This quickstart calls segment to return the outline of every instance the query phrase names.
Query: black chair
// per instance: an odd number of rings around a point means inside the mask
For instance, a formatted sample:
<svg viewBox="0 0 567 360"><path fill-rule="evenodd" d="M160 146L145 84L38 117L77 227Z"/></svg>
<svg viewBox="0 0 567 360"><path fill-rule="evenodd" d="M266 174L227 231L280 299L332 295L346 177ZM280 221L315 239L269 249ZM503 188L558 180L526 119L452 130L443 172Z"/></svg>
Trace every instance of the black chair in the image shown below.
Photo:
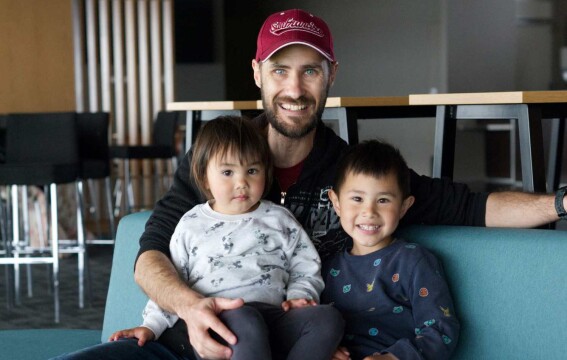
<svg viewBox="0 0 567 360"><path fill-rule="evenodd" d="M97 239L87 240L87 244L114 244L115 234L115 227L114 216L112 206L112 199L110 183L110 176L111 172L108 135L110 118L109 113L103 112L95 113L77 113L77 119L79 146L80 168L79 179L83 182L87 182L89 191L90 199L88 203L84 200L83 183L79 183L79 195L82 203L85 204L89 211L84 214L90 213L95 219ZM108 232L109 236L104 236L101 227L101 212L98 208L99 198L98 188L94 182L96 180L103 180L104 184L104 196L109 224Z"/></svg>
<svg viewBox="0 0 567 360"><path fill-rule="evenodd" d="M126 194L125 199L127 213L131 212L133 207L135 206L130 173L130 160L171 160L172 167L174 172L177 165L177 152L175 144L175 135L181 112L174 112L160 111L157 115L153 128L153 143L150 145L116 145L110 147L110 157L113 159L119 159L123 160L124 178L124 186ZM116 203L115 212L121 201L121 190L116 190Z"/></svg>
<svg viewBox="0 0 567 360"><path fill-rule="evenodd" d="M14 270L15 298L19 298L19 266L23 264L34 264L43 263L52 265L52 282L54 301L55 322L59 323L59 244L57 202L57 185L76 181L79 170L79 162L76 133L75 113L50 113L48 114L12 114L7 117L6 132L6 152L5 163L0 164L0 185L8 187L7 207L0 213L5 214L12 226L6 225L2 231L6 253L0 260L0 264L12 265ZM18 199L19 187L23 187L23 194L27 192L27 186L43 186L49 211L48 232L50 236L50 246L43 249L32 248L25 240L29 240L20 220L20 213L24 219L27 212L27 202L20 209ZM24 229L24 237L19 236L22 228ZM79 256L84 256L84 250Z"/></svg>

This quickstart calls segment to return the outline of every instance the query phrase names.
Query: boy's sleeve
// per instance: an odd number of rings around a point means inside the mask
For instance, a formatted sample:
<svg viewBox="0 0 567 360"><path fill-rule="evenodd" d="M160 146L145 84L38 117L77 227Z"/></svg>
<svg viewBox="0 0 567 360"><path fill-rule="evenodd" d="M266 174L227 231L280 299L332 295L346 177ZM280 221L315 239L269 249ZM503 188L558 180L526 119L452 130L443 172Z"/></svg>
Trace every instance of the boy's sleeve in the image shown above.
<svg viewBox="0 0 567 360"><path fill-rule="evenodd" d="M148 221L145 226L145 230L139 241L140 247L137 258L144 252L150 250L158 250L170 257L169 246L170 240L176 226L182 215L199 203L203 202L199 191L195 185L190 172L189 166L192 152L190 151L185 155L173 177L173 184L163 197L157 202Z"/></svg>
<svg viewBox="0 0 567 360"><path fill-rule="evenodd" d="M287 253L287 257L289 260L289 280L287 288L287 300L306 298L307 299L312 299L319 303L320 299L320 295L324 287L324 283L321 274L321 260L314 246L306 232L302 228L294 219L294 226L290 232L296 231L297 235L295 241L291 242L291 246Z"/></svg>
<svg viewBox="0 0 567 360"><path fill-rule="evenodd" d="M432 254L425 252L425 256L417 263L411 277L409 294L413 312L415 331L415 339L401 339L384 351L391 353L401 359L434 359L438 360L449 359L455 348L459 337L460 325L455 313L452 298L440 264Z"/></svg>

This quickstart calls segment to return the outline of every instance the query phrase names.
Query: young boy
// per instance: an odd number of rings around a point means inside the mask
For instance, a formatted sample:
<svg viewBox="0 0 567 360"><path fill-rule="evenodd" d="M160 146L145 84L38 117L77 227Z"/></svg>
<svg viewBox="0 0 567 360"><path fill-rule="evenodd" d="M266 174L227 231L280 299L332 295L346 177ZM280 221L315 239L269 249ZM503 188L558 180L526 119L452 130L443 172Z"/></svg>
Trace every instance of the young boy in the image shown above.
<svg viewBox="0 0 567 360"><path fill-rule="evenodd" d="M340 161L334 188L330 192L330 198L344 230L352 239L352 247L330 258L324 263L322 272L326 285L321 302L332 304L343 313L346 323L345 334L342 344L344 348L337 352L337 358L349 356L353 359L448 359L457 344L460 326L454 311L453 302L440 264L432 254L418 245L406 242L393 236L399 221L414 202L414 197L409 195L409 170L400 152L388 144L376 140L365 142L351 148Z"/></svg>

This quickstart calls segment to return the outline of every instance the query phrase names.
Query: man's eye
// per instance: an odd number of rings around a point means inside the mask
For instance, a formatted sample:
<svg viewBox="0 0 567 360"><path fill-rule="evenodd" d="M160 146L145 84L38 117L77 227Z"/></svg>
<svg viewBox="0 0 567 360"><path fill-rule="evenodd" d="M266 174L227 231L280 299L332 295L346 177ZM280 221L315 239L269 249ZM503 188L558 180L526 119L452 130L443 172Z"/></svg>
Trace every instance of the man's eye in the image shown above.
<svg viewBox="0 0 567 360"><path fill-rule="evenodd" d="M278 75L282 75L285 74L285 70L283 69L276 69L275 68L274 73Z"/></svg>
<svg viewBox="0 0 567 360"><path fill-rule="evenodd" d="M315 75L317 73L315 69L307 69L305 72L306 74L312 76L310 75Z"/></svg>

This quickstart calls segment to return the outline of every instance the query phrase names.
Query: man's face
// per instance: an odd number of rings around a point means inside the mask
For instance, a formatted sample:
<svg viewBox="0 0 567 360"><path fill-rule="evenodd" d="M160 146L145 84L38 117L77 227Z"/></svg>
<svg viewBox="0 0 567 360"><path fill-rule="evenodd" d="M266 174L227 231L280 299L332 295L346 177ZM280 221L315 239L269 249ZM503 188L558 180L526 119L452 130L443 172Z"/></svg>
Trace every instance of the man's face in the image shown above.
<svg viewBox="0 0 567 360"><path fill-rule="evenodd" d="M287 137L294 138L301 138L315 129L324 109L329 89L334 80L337 64L331 64L319 53L310 47L302 45L292 45L284 48L273 55L268 60L261 64L253 60L254 76L256 84L260 88L264 110L271 126L278 132Z"/></svg>

